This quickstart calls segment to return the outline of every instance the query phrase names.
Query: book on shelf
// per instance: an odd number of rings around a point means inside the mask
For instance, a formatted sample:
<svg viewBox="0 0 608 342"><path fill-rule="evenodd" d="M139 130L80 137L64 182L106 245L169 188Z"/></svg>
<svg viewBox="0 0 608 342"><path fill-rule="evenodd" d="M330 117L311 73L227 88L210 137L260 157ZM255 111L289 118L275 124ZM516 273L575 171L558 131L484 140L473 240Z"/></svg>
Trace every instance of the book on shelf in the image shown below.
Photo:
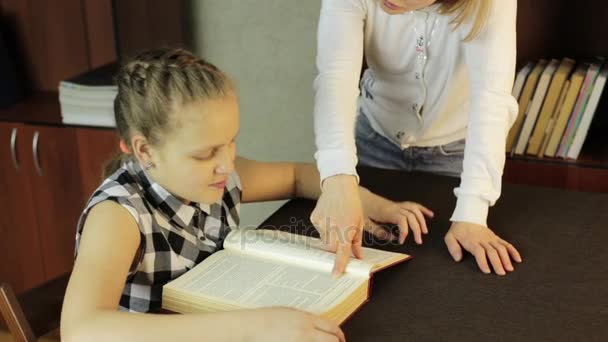
<svg viewBox="0 0 608 342"><path fill-rule="evenodd" d="M559 146L556 156L559 157L565 158L581 118L592 90L593 84L599 73L601 66L598 62L590 63L590 65L584 81L573 111L570 116L569 120Z"/></svg>
<svg viewBox="0 0 608 342"><path fill-rule="evenodd" d="M116 127L115 117L113 111L96 111L89 109L79 109L75 107L73 108L64 106L62 109L62 121L64 124L75 125L82 125L100 127Z"/></svg>
<svg viewBox="0 0 608 342"><path fill-rule="evenodd" d="M68 79L64 80L59 83L59 99L63 122L67 124L94 126L98 126L115 127L114 111L113 107L115 98L118 92L118 88L114 83L113 78L118 69L118 64L113 62L94 69Z"/></svg>
<svg viewBox="0 0 608 342"><path fill-rule="evenodd" d="M571 83L570 80L566 80L563 87L561 91L556 105L553 112L550 117L546 127L544 135L542 139L541 146L536 155L539 158L543 158L549 144L552 133L554 131L558 116L564 105L566 97L570 88Z"/></svg>
<svg viewBox="0 0 608 342"><path fill-rule="evenodd" d="M538 155L547 131L547 126L553 114L565 83L574 68L576 62L572 59L568 58L564 58L561 62L552 79L539 115L536 121L533 132L529 139L527 150L527 154Z"/></svg>
<svg viewBox="0 0 608 342"><path fill-rule="evenodd" d="M114 83L113 77L118 71L119 66L117 62L111 62L68 79L60 81L60 87L64 87L68 88L92 93L99 92L106 92L117 89L117 87Z"/></svg>
<svg viewBox="0 0 608 342"><path fill-rule="evenodd" d="M509 132L507 137L506 150L510 154L514 148L515 143L525 119L526 112L540 76L549 61L541 59L534 67L526 79L524 87L519 98L519 108L517 117Z"/></svg>
<svg viewBox="0 0 608 342"><path fill-rule="evenodd" d="M569 159L578 159L583 145L596 112L605 87L606 82L608 75L608 64L605 64L602 69L594 84L584 112L581 117L579 125L575 133L570 147L568 150L566 157Z"/></svg>
<svg viewBox="0 0 608 342"><path fill-rule="evenodd" d="M525 120L518 137L515 146L514 154L520 155L524 154L529 141L529 139L535 124L553 76L558 67L560 62L556 59L552 59L542 72L526 114L525 116Z"/></svg>
<svg viewBox="0 0 608 342"><path fill-rule="evenodd" d="M64 88L59 88L60 101L67 103L75 103L98 106L108 106L112 105L115 98L117 94L117 90L92 92L86 91L75 90L74 88Z"/></svg>
<svg viewBox="0 0 608 342"><path fill-rule="evenodd" d="M291 307L314 313L337 322L342 323L369 299L372 273L410 259L409 255L364 248L364 260L351 258L344 274L336 279L331 274L336 254L323 250L321 241L314 238L271 230L235 230L229 233L224 243L224 249L211 255L190 270L163 287L162 306L166 310L182 313L199 313L279 306Z"/></svg>
<svg viewBox="0 0 608 342"><path fill-rule="evenodd" d="M570 84L562 105L555 119L555 123L544 152L544 156L549 157L555 157L558 147L575 104L589 66L589 63L580 63L570 78Z"/></svg>
<svg viewBox="0 0 608 342"><path fill-rule="evenodd" d="M512 94L515 99L518 100L521 95L523 88L527 78L530 73L534 69L535 65L533 62L528 62L525 66L521 68L519 72L517 74L514 84Z"/></svg>

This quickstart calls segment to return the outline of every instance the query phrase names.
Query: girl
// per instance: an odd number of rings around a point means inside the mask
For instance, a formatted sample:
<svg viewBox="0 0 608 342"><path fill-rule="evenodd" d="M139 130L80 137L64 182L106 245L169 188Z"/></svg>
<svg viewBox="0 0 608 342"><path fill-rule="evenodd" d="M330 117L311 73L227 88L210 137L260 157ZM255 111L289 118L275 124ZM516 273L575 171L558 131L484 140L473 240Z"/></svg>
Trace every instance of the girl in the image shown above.
<svg viewBox="0 0 608 342"><path fill-rule="evenodd" d="M437 173L461 178L461 186L455 190L457 202L445 240L452 257L459 262L462 258L462 248L474 254L479 268L485 273L491 273L488 260L497 274L503 275L514 269L511 259L521 263L521 257L513 246L493 233L487 226L488 207L493 205L500 196L506 135L517 113L517 103L511 95L515 64L516 23L516 0L323 0L318 31L318 75L315 81L315 132L318 151L315 156L321 174L323 192L312 215L313 222L323 231L329 231L326 222L338 227L362 227L363 216L357 188L358 180L355 169L358 159L361 164L384 168ZM336 267L340 272L344 269L352 248L357 255L360 234L348 228L350 233L338 250ZM360 83L361 97L357 87L364 54L368 65ZM413 225L416 243L422 244L420 229ZM333 241L338 233L323 234Z"/></svg>
<svg viewBox="0 0 608 342"><path fill-rule="evenodd" d="M115 101L115 113L123 154L107 167L105 180L92 196L79 221L77 233L77 256L65 298L61 323L62 338L66 341L135 341L243 340L277 341L298 340L331 341L344 340L344 335L335 323L307 313L285 308L272 308L213 314L171 315L132 315L116 310L146 313L160 312L163 285L182 274L222 247L223 240L230 230L238 227L240 202L282 199L297 196L316 199L319 195L319 176L313 165L290 163L262 163L235 157L235 141L239 128L239 110L234 86L220 70L183 50L162 49L144 53L125 64L117 76L119 92ZM401 242L409 228L402 213L404 208L415 213L424 226L423 214L432 215L426 208L412 202L396 203L388 201L360 188L363 205L370 220L400 224ZM375 224L368 227L371 232L386 239L394 238Z"/></svg>

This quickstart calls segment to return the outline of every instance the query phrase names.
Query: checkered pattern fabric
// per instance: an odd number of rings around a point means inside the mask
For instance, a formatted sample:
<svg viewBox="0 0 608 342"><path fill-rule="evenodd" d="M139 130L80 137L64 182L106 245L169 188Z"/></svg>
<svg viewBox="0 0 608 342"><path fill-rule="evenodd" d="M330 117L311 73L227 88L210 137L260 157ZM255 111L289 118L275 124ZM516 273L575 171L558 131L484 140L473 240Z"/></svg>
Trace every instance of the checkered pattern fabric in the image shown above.
<svg viewBox="0 0 608 342"><path fill-rule="evenodd" d="M128 275L119 306L120 310L135 312L157 312L161 309L162 286L181 275L199 263L212 253L223 247L223 240L230 231L238 227L241 192L240 179L235 171L228 178L222 202L210 204L194 203L187 205L152 180L135 160L127 160L118 170L104 181L91 197L79 220L76 238L76 253L77 253L84 223L91 208L102 201L111 200L121 205L133 216L140 230L141 240L138 255Z"/></svg>

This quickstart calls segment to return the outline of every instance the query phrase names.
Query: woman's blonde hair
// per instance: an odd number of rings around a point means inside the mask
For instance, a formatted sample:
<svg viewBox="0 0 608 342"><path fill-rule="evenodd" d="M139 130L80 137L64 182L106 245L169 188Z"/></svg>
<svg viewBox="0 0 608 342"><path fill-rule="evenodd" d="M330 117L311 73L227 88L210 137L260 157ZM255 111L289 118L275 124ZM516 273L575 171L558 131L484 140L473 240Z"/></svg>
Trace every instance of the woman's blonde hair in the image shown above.
<svg viewBox="0 0 608 342"><path fill-rule="evenodd" d="M176 120L171 118L179 108L190 103L223 97L234 90L232 83L227 76L216 67L184 49L161 48L140 53L122 65L115 79L118 89L118 94L114 101L114 111L118 134L126 146L131 146L131 135L135 133L142 134L152 146L162 143L162 138L176 126ZM121 153L106 164L103 174L104 179L116 171L124 160L125 154Z"/></svg>
<svg viewBox="0 0 608 342"><path fill-rule="evenodd" d="M470 31L464 40L469 41L477 37L484 28L490 14L491 4L492 0L439 0L440 6L439 10L441 14L448 14L454 16L452 22L456 27L462 25L469 20L474 19Z"/></svg>

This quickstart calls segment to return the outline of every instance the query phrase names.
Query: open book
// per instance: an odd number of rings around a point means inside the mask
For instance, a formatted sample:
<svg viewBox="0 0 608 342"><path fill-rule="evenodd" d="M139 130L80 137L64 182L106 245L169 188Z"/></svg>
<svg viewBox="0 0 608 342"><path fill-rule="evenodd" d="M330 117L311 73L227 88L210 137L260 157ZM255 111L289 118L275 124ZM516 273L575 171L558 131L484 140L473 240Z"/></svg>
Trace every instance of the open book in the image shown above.
<svg viewBox="0 0 608 342"><path fill-rule="evenodd" d="M351 316L369 297L371 275L375 272L411 258L410 255L388 252L364 247L364 260L351 258L344 275L334 279L331 274L336 254L321 249L322 244L319 239L272 230L234 230L227 237L224 243L224 249L213 254L192 269L163 287L162 307L167 310L182 313L212 312L275 306L287 306L314 313L341 323Z"/></svg>

